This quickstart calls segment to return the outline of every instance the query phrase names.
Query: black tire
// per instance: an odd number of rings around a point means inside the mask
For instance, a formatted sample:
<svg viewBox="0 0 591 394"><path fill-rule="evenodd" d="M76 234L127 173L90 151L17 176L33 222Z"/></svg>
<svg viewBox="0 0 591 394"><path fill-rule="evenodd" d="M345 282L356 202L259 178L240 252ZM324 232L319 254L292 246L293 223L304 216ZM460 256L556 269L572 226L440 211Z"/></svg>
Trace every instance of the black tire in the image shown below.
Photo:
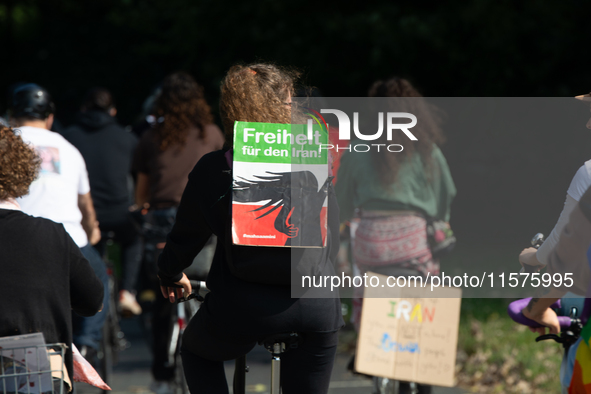
<svg viewBox="0 0 591 394"><path fill-rule="evenodd" d="M113 367L116 362L120 339L118 335L120 331L118 321L118 315L116 299L116 288L114 278L109 278L109 289L110 293L109 298L109 303L107 315L103 326L102 335L101 348L98 355L99 357L99 367L101 376L106 384L110 385L113 374ZM103 394L107 394L109 392L103 389Z"/></svg>
<svg viewBox="0 0 591 394"><path fill-rule="evenodd" d="M176 394L190 394L184 374L184 371L182 367L182 362L180 354L180 351L177 351L176 359L175 378L174 382L176 387Z"/></svg>
<svg viewBox="0 0 591 394"><path fill-rule="evenodd" d="M104 382L108 385L112 384L113 366L113 339L112 322L110 314L108 314L103 329L103 336L100 349L98 355L99 360L100 374ZM109 393L109 391L103 390L103 394Z"/></svg>
<svg viewBox="0 0 591 394"><path fill-rule="evenodd" d="M387 378L374 376L373 378L374 390L374 394L392 394L396 392L395 389L396 382L393 380Z"/></svg>
<svg viewBox="0 0 591 394"><path fill-rule="evenodd" d="M185 378L182 364L182 360L180 354L182 335L179 335L175 357L175 378L174 382L176 387L176 394L190 394L187 383ZM195 301L188 301L183 304L186 322L188 325L188 323L198 308L195 308L194 305Z"/></svg>

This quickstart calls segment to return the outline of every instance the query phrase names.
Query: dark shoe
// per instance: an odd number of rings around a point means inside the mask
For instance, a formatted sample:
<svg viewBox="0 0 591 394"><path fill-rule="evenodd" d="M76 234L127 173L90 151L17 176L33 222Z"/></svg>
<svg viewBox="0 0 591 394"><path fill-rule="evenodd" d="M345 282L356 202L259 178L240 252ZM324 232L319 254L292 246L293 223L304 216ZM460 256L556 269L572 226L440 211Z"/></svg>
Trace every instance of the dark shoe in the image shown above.
<svg viewBox="0 0 591 394"><path fill-rule="evenodd" d="M153 393L158 394L174 394L176 390L174 385L173 382L167 381L154 381L150 384L149 388Z"/></svg>

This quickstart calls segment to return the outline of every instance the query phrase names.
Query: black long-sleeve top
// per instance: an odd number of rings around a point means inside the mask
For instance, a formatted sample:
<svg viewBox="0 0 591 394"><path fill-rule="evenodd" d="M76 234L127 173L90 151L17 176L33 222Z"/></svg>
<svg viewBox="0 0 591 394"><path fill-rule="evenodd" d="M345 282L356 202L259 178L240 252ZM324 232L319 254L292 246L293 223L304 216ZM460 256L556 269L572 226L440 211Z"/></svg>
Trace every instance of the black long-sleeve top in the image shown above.
<svg viewBox="0 0 591 394"><path fill-rule="evenodd" d="M217 151L204 156L197 164L191 173L178 210L174 227L167 238L167 242L159 261L159 276L165 280L178 281L182 276L182 270L190 265L194 257L206 243L212 233L218 237L216 251L207 280L208 287L211 291L204 305L215 323L210 331L223 335L237 335L237 331L245 335L263 335L293 331L312 331L327 332L339 329L343 324L338 291L330 292L330 288L301 288L301 275L334 275L333 263L338 252L338 207L334 193L330 188L328 198L328 246L324 248L294 248L242 246L232 245L231 228L232 174L225 156L225 151Z"/></svg>
<svg viewBox="0 0 591 394"><path fill-rule="evenodd" d="M46 343L65 343L68 347L65 356L65 362L70 378L73 379L73 368L71 347L72 333L71 309L83 316L92 316L101 308L104 291L102 284L81 252L62 225L46 219L33 217L16 210L0 209L0 336L11 336L39 332L43 332Z"/></svg>

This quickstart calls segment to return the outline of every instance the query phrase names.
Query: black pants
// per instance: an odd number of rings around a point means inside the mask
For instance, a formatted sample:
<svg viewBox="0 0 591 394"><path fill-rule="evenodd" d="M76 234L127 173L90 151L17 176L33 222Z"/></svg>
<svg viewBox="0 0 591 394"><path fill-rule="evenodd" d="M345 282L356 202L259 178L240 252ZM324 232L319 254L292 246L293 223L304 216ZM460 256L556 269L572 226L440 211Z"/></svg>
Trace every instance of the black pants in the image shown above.
<svg viewBox="0 0 591 394"><path fill-rule="evenodd" d="M142 257L142 246L141 239L138 232L130 220L126 220L119 223L100 223L101 232L104 234L111 232L114 234L113 240L121 244L123 272L123 276L121 285L121 289L126 290L131 292L135 292L140 270ZM105 253L106 243L106 238L103 238L95 247L101 256Z"/></svg>
<svg viewBox="0 0 591 394"><path fill-rule="evenodd" d="M327 394L338 341L338 331L326 333L308 332L300 334L302 340L297 349L290 349L281 356L281 385L283 394ZM224 369L223 360L231 360L247 353L255 346L260 338L252 338L251 341L232 342L211 337L202 332L195 338L195 332L185 331L192 334L193 338L183 337L183 345L181 353L185 375L191 394L225 394L229 393ZM189 346L193 351L188 350ZM193 353L197 350L198 354Z"/></svg>

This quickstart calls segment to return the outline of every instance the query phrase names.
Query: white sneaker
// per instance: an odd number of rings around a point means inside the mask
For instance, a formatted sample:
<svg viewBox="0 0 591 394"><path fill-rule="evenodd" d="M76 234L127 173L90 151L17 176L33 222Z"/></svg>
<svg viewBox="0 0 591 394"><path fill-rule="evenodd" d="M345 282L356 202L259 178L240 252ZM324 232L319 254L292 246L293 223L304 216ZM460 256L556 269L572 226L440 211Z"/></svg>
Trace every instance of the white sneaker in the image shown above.
<svg viewBox="0 0 591 394"><path fill-rule="evenodd" d="M172 383L168 381L154 381L150 384L149 388L151 391L157 394L173 394L176 392Z"/></svg>
<svg viewBox="0 0 591 394"><path fill-rule="evenodd" d="M125 316L125 314L140 315L142 312L142 308L138 303L135 296L130 292L126 290L121 290L119 293L119 303L121 311Z"/></svg>

